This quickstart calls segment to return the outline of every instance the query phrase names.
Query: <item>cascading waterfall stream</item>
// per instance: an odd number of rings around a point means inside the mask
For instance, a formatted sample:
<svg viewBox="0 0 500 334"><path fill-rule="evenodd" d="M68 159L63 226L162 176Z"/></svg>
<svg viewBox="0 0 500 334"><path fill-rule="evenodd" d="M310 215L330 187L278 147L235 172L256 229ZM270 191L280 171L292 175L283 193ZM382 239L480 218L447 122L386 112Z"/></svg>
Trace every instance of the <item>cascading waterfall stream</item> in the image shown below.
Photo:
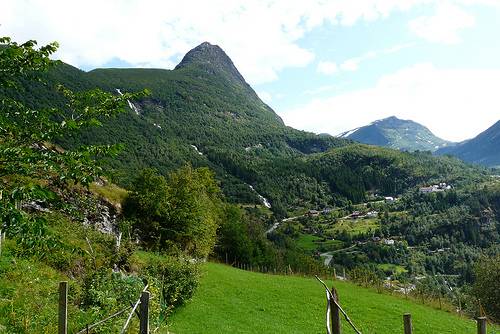
<svg viewBox="0 0 500 334"><path fill-rule="evenodd" d="M130 108L138 115L140 115L139 110L139 108L134 105L131 101L127 99L127 102ZM120 89L116 88L116 92L117 91L119 95L123 96L123 94Z"/></svg>

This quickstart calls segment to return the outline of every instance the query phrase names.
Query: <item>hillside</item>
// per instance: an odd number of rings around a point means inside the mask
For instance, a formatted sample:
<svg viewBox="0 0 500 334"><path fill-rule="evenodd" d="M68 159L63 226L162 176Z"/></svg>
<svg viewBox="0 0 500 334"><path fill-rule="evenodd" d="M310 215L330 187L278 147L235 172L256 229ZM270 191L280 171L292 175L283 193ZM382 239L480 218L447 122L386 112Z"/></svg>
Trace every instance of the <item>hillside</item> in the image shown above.
<svg viewBox="0 0 500 334"><path fill-rule="evenodd" d="M459 143L456 146L439 149L436 153L441 155L446 154L455 156L465 161L491 167L500 166L500 152L498 148L500 147L500 120L489 128L472 139Z"/></svg>
<svg viewBox="0 0 500 334"><path fill-rule="evenodd" d="M209 263L205 266L200 288L191 301L183 308L178 310L171 319L170 331L177 334L192 333L325 333L325 293L320 283L313 278L307 278L269 275L244 271L223 265ZM412 314L415 333L473 333L476 329L473 321L460 318L452 314L415 303L400 297L379 294L374 290L364 288L337 280L334 284L339 294L341 304L357 327L364 333L403 333L402 315L408 312ZM343 332L348 333L352 332L343 318Z"/></svg>
<svg viewBox="0 0 500 334"><path fill-rule="evenodd" d="M411 151L434 151L442 147L452 145L452 143L444 140L436 136L427 128L420 124L410 120L403 120L393 116L387 118L375 121L371 124L342 133L338 137L351 139L355 141L367 144L387 147L400 150Z"/></svg>
<svg viewBox="0 0 500 334"><path fill-rule="evenodd" d="M346 139L317 135L287 127L273 110L259 99L221 48L205 42L189 52L174 70L150 69L97 69L87 73L62 63L47 74L48 85L29 84L19 98L45 105L64 105L64 100L49 87L60 82L75 90L98 87L114 94L139 91L146 88L152 92L149 96L130 102L127 111L110 120L103 120L103 127L83 131L77 136L61 138L58 142L64 147L76 147L82 144L123 144L123 151L114 158L105 161L112 174L112 179L127 188L139 171L150 166L164 174L188 163L195 167L206 166L214 170L226 196L232 202L250 204L270 204L273 211L285 217L294 208L324 207L330 205L342 205L348 200L358 202L364 199L366 191L379 191L392 195L439 177L443 162L459 174L444 174L451 179L469 173L470 168L449 159L441 160L423 155L414 155L376 148L363 148ZM387 173L384 169L397 161L408 161L397 173ZM318 163L329 159L330 166L321 164L321 172ZM322 157L329 149L337 153ZM401 180L393 181L399 175L405 175ZM375 170L367 169L368 164Z"/></svg>
<svg viewBox="0 0 500 334"><path fill-rule="evenodd" d="M91 89L97 87L113 93L139 91L146 88L152 92L149 97L132 102L127 113L118 115L114 120L103 120L103 127L84 131L77 137L60 139L60 144L65 147L74 147L84 144L124 144L124 150L115 158L106 162L114 172L114 177L121 185L128 186L136 173L146 167L152 167L164 174L189 162L195 167L207 166L216 172L225 193L234 202L261 204L259 194L269 198L269 189L265 189L265 184L257 180L261 171L254 166L260 162L277 159L289 160L316 152L322 152L330 148L344 145L349 141L330 137L319 136L287 127L272 109L261 101L250 86L246 83L229 58L218 46L204 43L189 52L175 70L147 69L99 69L86 73L66 64L60 64L46 75L47 85L25 82L25 92L19 92L16 97L34 105L50 106L55 105L64 106L64 99L51 88L59 82L75 90ZM274 197L272 203L283 199ZM316 180L309 180L308 184L314 184Z"/></svg>

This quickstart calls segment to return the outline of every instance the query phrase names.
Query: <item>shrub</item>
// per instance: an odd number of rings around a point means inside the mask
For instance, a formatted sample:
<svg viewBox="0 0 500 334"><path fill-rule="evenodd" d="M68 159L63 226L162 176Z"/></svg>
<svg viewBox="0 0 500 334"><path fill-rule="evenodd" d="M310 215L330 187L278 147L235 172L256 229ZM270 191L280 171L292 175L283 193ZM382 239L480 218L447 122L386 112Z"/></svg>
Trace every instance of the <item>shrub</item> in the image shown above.
<svg viewBox="0 0 500 334"><path fill-rule="evenodd" d="M82 307L87 308L106 309L110 310L118 309L121 307L125 307L137 300L144 286L144 281L140 278L136 276L128 276L113 271L109 269L105 269L91 273L84 279L82 295Z"/></svg>
<svg viewBox="0 0 500 334"><path fill-rule="evenodd" d="M159 287L159 291L161 295L161 310L164 317L168 316L175 308L182 305L192 297L199 284L200 271L197 264L184 259L168 256L163 257L155 257L149 260L143 272Z"/></svg>

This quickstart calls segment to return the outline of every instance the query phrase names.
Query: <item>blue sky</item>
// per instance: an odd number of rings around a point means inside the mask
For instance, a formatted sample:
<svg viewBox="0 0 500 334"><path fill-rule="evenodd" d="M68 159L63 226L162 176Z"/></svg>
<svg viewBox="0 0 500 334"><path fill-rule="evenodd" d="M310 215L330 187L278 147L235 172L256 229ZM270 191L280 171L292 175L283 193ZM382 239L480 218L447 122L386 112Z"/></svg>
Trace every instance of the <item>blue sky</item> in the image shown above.
<svg viewBox="0 0 500 334"><path fill-rule="evenodd" d="M315 50L316 59L305 67L285 69L278 80L256 86L257 91L287 120L295 127L301 127L318 132L327 132L336 134L393 114L400 117L418 120L446 139L461 140L471 137L500 119L500 106L497 99L493 99L490 112L474 108L454 110L436 110L429 101L427 111L422 110L422 114L410 113L391 108L390 112L384 111L386 104L367 105L367 109L359 114L359 119L347 117L348 121L340 120L348 108L334 110L333 103L322 112L314 112L315 104L308 106L311 100L319 100L342 95L348 92L370 89L384 76L406 68L421 64L431 65L436 69L463 71L472 71L483 70L492 73L492 77L498 77L498 72L490 71L500 69L500 42L496 41L500 32L499 11L486 6L469 6L466 11L475 17L475 25L458 33L460 41L451 43L429 41L414 34L408 26L408 22L420 15L433 15L433 7L424 6L411 11L390 16L386 19L374 22L363 22L347 27L334 27L326 25L313 30L297 42L305 48ZM315 115L313 122L321 123L326 120L333 122L342 122L341 126L329 125L321 126L297 117L292 120L287 114L292 108L295 113ZM337 63L337 70L330 74L318 72L318 64L324 61ZM356 70L341 70L340 65L344 62L354 58L361 58ZM470 114L450 129L442 129L442 125L449 127L457 114ZM485 117L472 128L468 125L470 119L479 115ZM467 80L471 77L464 73L463 80ZM434 121L436 114L440 114L439 121ZM444 98L449 98L452 94L445 94ZM481 95L473 97L480 99Z"/></svg>
<svg viewBox="0 0 500 334"><path fill-rule="evenodd" d="M500 119L500 43L498 37L500 30L500 0L316 0L304 1L284 0L182 1L140 0L78 1L5 0L0 6L0 35L8 35L19 41L35 38L43 44L57 39L61 47L56 57L85 70L100 67L148 67L173 68L187 51L204 41L220 45L260 96L291 126L309 131L336 134L392 115L420 122L445 139L458 141L474 136Z"/></svg>

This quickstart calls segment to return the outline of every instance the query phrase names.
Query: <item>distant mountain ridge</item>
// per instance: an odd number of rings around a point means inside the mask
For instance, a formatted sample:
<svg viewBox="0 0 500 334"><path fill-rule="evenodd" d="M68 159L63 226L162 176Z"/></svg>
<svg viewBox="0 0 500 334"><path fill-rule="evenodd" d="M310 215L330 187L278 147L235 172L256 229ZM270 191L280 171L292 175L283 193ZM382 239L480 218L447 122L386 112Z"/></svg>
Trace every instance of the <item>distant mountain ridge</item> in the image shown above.
<svg viewBox="0 0 500 334"><path fill-rule="evenodd" d="M500 120L489 128L474 138L464 141L452 147L441 148L436 153L441 155L446 154L455 156L465 161L492 167L500 167Z"/></svg>
<svg viewBox="0 0 500 334"><path fill-rule="evenodd" d="M440 148L452 145L455 143L444 140L436 136L426 127L416 122L409 120L403 120L391 115L391 117L375 121L368 125L361 127L339 134L338 137L346 138L366 144L381 146L406 151L435 151Z"/></svg>

